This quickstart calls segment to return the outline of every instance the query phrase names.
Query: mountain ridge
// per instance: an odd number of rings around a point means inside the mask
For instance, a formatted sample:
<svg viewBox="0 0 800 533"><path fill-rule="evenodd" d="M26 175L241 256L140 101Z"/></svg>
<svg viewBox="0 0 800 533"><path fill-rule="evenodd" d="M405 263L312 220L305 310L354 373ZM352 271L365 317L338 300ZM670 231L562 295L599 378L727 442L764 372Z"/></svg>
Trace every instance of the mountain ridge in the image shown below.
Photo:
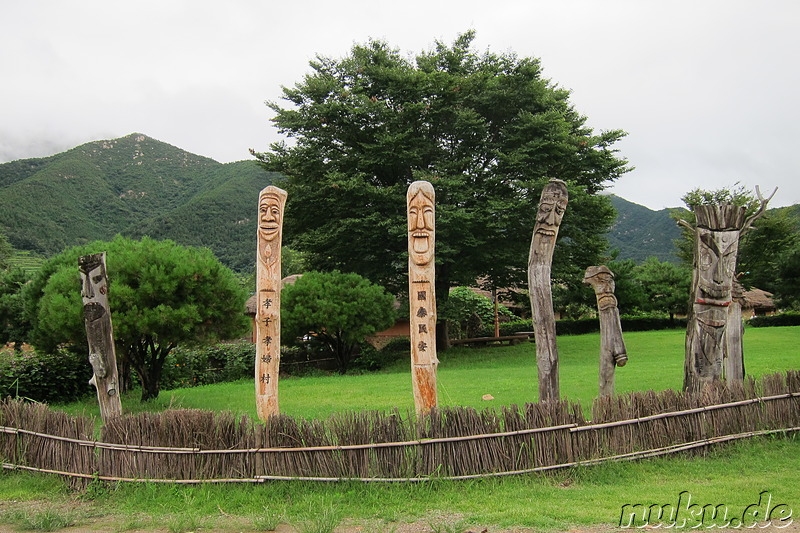
<svg viewBox="0 0 800 533"><path fill-rule="evenodd" d="M223 164L138 133L133 133L116 139L93 141L51 156L17 160L0 164L0 227L15 248L47 256L60 252L65 248L95 240L108 240L119 234L135 237L169 238L181 244L209 247L224 264L240 272L252 272L255 253L256 211L253 200L261 189L280 180L280 174L265 171L253 159ZM617 258L641 262L653 255L661 261L679 262L673 242L682 232L669 214L674 208L654 210L612 194L609 199L619 215L608 233L610 253L618 253ZM799 205L784 208L800 214Z"/></svg>

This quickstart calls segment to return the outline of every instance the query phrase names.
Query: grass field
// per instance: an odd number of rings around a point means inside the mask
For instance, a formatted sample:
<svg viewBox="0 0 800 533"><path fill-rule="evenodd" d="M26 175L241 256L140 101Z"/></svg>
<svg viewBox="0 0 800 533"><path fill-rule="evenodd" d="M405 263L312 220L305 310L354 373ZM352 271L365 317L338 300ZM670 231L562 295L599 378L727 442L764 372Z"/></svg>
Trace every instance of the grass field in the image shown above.
<svg viewBox="0 0 800 533"><path fill-rule="evenodd" d="M471 348L458 347L441 354L438 376L440 405L463 405L481 408L537 401L538 397L534 344L507 347ZM309 418L325 417L335 412L353 410L387 410L396 406L403 412L413 409L408 361L402 361L381 372L358 375L336 375L282 379L280 383L280 403L282 413ZM624 335L630 360L626 366L616 370L616 389L618 393L640 390L680 389L682 385L684 330L633 332ZM172 407L224 410L256 416L253 381L246 381L164 391L156 401L141 406L137 392L124 397L123 408L128 411L155 410ZM558 337L562 396L579 401L587 412L598 389L599 334ZM800 367L800 327L748 328L745 335L745 362L748 375L756 376ZM98 414L95 400L89 397L86 401L59 407L73 413ZM496 398L491 401L481 400L486 393Z"/></svg>
<svg viewBox="0 0 800 533"><path fill-rule="evenodd" d="M758 438L690 455L569 469L550 475L530 475L463 482L434 481L414 484L388 484L273 482L257 485L222 485L178 486L147 484L109 485L94 483L79 493L69 492L61 479L16 472L0 473L0 522L21 529L35 523L74 524L72 531L264 531L280 525L304 533L329 533L338 525L338 531L358 531L456 533L463 531L573 530L579 528L609 529L619 524L623 504L674 505L683 491L695 504L727 507L731 517L741 516L747 507L757 503L764 490L777 503L800 513L800 486L796 479L800 466L800 438ZM440 402L446 405L498 406L535 400L537 396L533 345L511 347L451 350L442 355L439 376ZM324 417L334 412L358 409L412 409L407 361L375 374L294 378L280 381L282 411L302 417ZM617 371L617 391L681 388L684 331L626 333L630 363ZM155 402L140 407L135 394L125 398L125 410L160 409L169 406L235 411L255 416L253 382L240 382L164 392ZM800 327L748 329L745 335L746 371L755 376L800 367ZM588 406L597 389L598 334L559 338L562 394ZM58 407L71 412L96 412L92 400ZM491 394L496 400L481 401L482 394Z"/></svg>

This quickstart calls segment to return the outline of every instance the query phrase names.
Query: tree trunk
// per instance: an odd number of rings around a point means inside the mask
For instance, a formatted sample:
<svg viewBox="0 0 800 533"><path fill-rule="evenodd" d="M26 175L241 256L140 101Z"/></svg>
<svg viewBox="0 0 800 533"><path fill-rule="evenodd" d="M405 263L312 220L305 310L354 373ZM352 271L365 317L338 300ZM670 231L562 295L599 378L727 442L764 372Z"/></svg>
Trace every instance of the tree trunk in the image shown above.
<svg viewBox="0 0 800 533"><path fill-rule="evenodd" d="M428 413L438 405L437 380L437 333L446 329L446 322L437 325L435 269L435 193L432 185L425 181L416 181L410 185L407 194L409 270L409 294L412 386L416 413L420 415Z"/></svg>
<svg viewBox="0 0 800 533"><path fill-rule="evenodd" d="M560 397L555 321L552 302L551 283L551 264L559 227L568 202L568 194L565 182L553 179L543 188L532 236L528 266L529 292L532 310L532 317L535 339L538 375L539 402L559 401Z"/></svg>
<svg viewBox="0 0 800 533"><path fill-rule="evenodd" d="M93 376L89 382L96 388L101 417L104 423L122 413L112 322L107 292L108 284L105 253L81 256L78 261L82 284L82 295L85 325L89 350L89 361L93 369Z"/></svg>
<svg viewBox="0 0 800 533"><path fill-rule="evenodd" d="M286 192L274 186L268 186L260 192L257 240L257 266L256 270L257 282L256 339L255 380L257 414L262 421L279 414L278 388L280 355L280 306L281 284L281 248L283 216L286 198Z"/></svg>

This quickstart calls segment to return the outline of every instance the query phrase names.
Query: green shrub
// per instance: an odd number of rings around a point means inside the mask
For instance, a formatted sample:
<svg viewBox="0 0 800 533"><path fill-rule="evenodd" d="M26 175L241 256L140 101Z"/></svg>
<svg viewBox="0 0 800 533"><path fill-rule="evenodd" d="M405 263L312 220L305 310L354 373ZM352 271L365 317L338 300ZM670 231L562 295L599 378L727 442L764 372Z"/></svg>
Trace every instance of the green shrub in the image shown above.
<svg viewBox="0 0 800 533"><path fill-rule="evenodd" d="M753 317L747 321L747 325L754 327L794 326L800 325L800 312L784 312L784 313L768 316L757 316Z"/></svg>
<svg viewBox="0 0 800 533"><path fill-rule="evenodd" d="M92 376L92 370L88 360L88 354L80 354L64 349L60 349L54 354L34 352L25 352L5 353L0 359L0 395L24 398L40 402L53 403L69 402L94 393L94 388L88 383Z"/></svg>
<svg viewBox="0 0 800 533"><path fill-rule="evenodd" d="M255 345L247 340L196 347L177 347L168 355L161 378L163 388L168 389L194 386L231 381L253 377L255 356Z"/></svg>

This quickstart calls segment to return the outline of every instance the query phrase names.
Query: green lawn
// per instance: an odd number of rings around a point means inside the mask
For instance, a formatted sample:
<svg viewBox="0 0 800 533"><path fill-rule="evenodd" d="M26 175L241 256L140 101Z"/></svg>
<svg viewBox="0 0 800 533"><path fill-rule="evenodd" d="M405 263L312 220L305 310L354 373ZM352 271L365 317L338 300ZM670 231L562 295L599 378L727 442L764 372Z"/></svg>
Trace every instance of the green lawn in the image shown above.
<svg viewBox="0 0 800 533"><path fill-rule="evenodd" d="M538 399L534 344L525 344L509 347L470 348L458 347L441 354L438 377L440 405L465 405L481 408L530 402ZM396 406L403 412L414 409L408 362L402 361L382 372L357 375L337 375L283 379L280 383L280 403L282 413L308 418L325 417L335 412L353 410L388 410ZM628 365L617 369L616 388L618 393L642 390L680 389L682 385L684 330L631 332L624 335L629 356ZM167 391L163 391L157 401L141 406L136 393L124 397L123 408L128 411L161 409L169 406L215 410L228 410L256 417L253 381L246 381ZM597 393L599 334L558 337L562 397L580 401L586 411ZM756 376L800 367L800 327L779 327L775 328L747 328L745 336L745 362L748 375ZM85 412L98 415L95 399L90 398L83 402L59 407L73 413ZM496 398L491 401L481 400L486 393Z"/></svg>
<svg viewBox="0 0 800 533"><path fill-rule="evenodd" d="M145 484L93 485L78 493L70 492L59 478L16 472L0 473L0 522L20 529L35 521L73 523L81 530L112 531L250 531L267 530L280 521L303 533L329 533L338 523L349 531L402 531L412 522L419 531L438 533L532 529L545 531L568 530L580 527L611 528L619 523L623 504L663 505L677 502L680 492L688 491L694 503L726 506L734 518L768 490L773 506L782 503L800 514L800 486L796 479L800 466L800 437L754 439L687 455L569 469L548 475L529 475L459 482L435 481L410 484L271 482L258 485L217 485L183 486ZM537 395L533 344L513 347L451 350L441 356L439 380L441 404L449 405L496 406L535 400ZM281 381L281 410L295 416L318 417L352 409L412 409L407 362L390 369L374 374L296 378ZM680 388L683 374L683 331L626 333L630 362L617 373L617 391ZM135 394L125 398L124 408L129 411L174 406L235 411L255 417L253 383L248 381L164 392L157 401L141 407ZM800 327L748 328L745 339L747 373L755 376L800 367ZM559 338L562 394L588 406L597 389L598 334ZM96 412L91 400L60 407L71 412ZM480 400L487 393L496 397L492 402Z"/></svg>

